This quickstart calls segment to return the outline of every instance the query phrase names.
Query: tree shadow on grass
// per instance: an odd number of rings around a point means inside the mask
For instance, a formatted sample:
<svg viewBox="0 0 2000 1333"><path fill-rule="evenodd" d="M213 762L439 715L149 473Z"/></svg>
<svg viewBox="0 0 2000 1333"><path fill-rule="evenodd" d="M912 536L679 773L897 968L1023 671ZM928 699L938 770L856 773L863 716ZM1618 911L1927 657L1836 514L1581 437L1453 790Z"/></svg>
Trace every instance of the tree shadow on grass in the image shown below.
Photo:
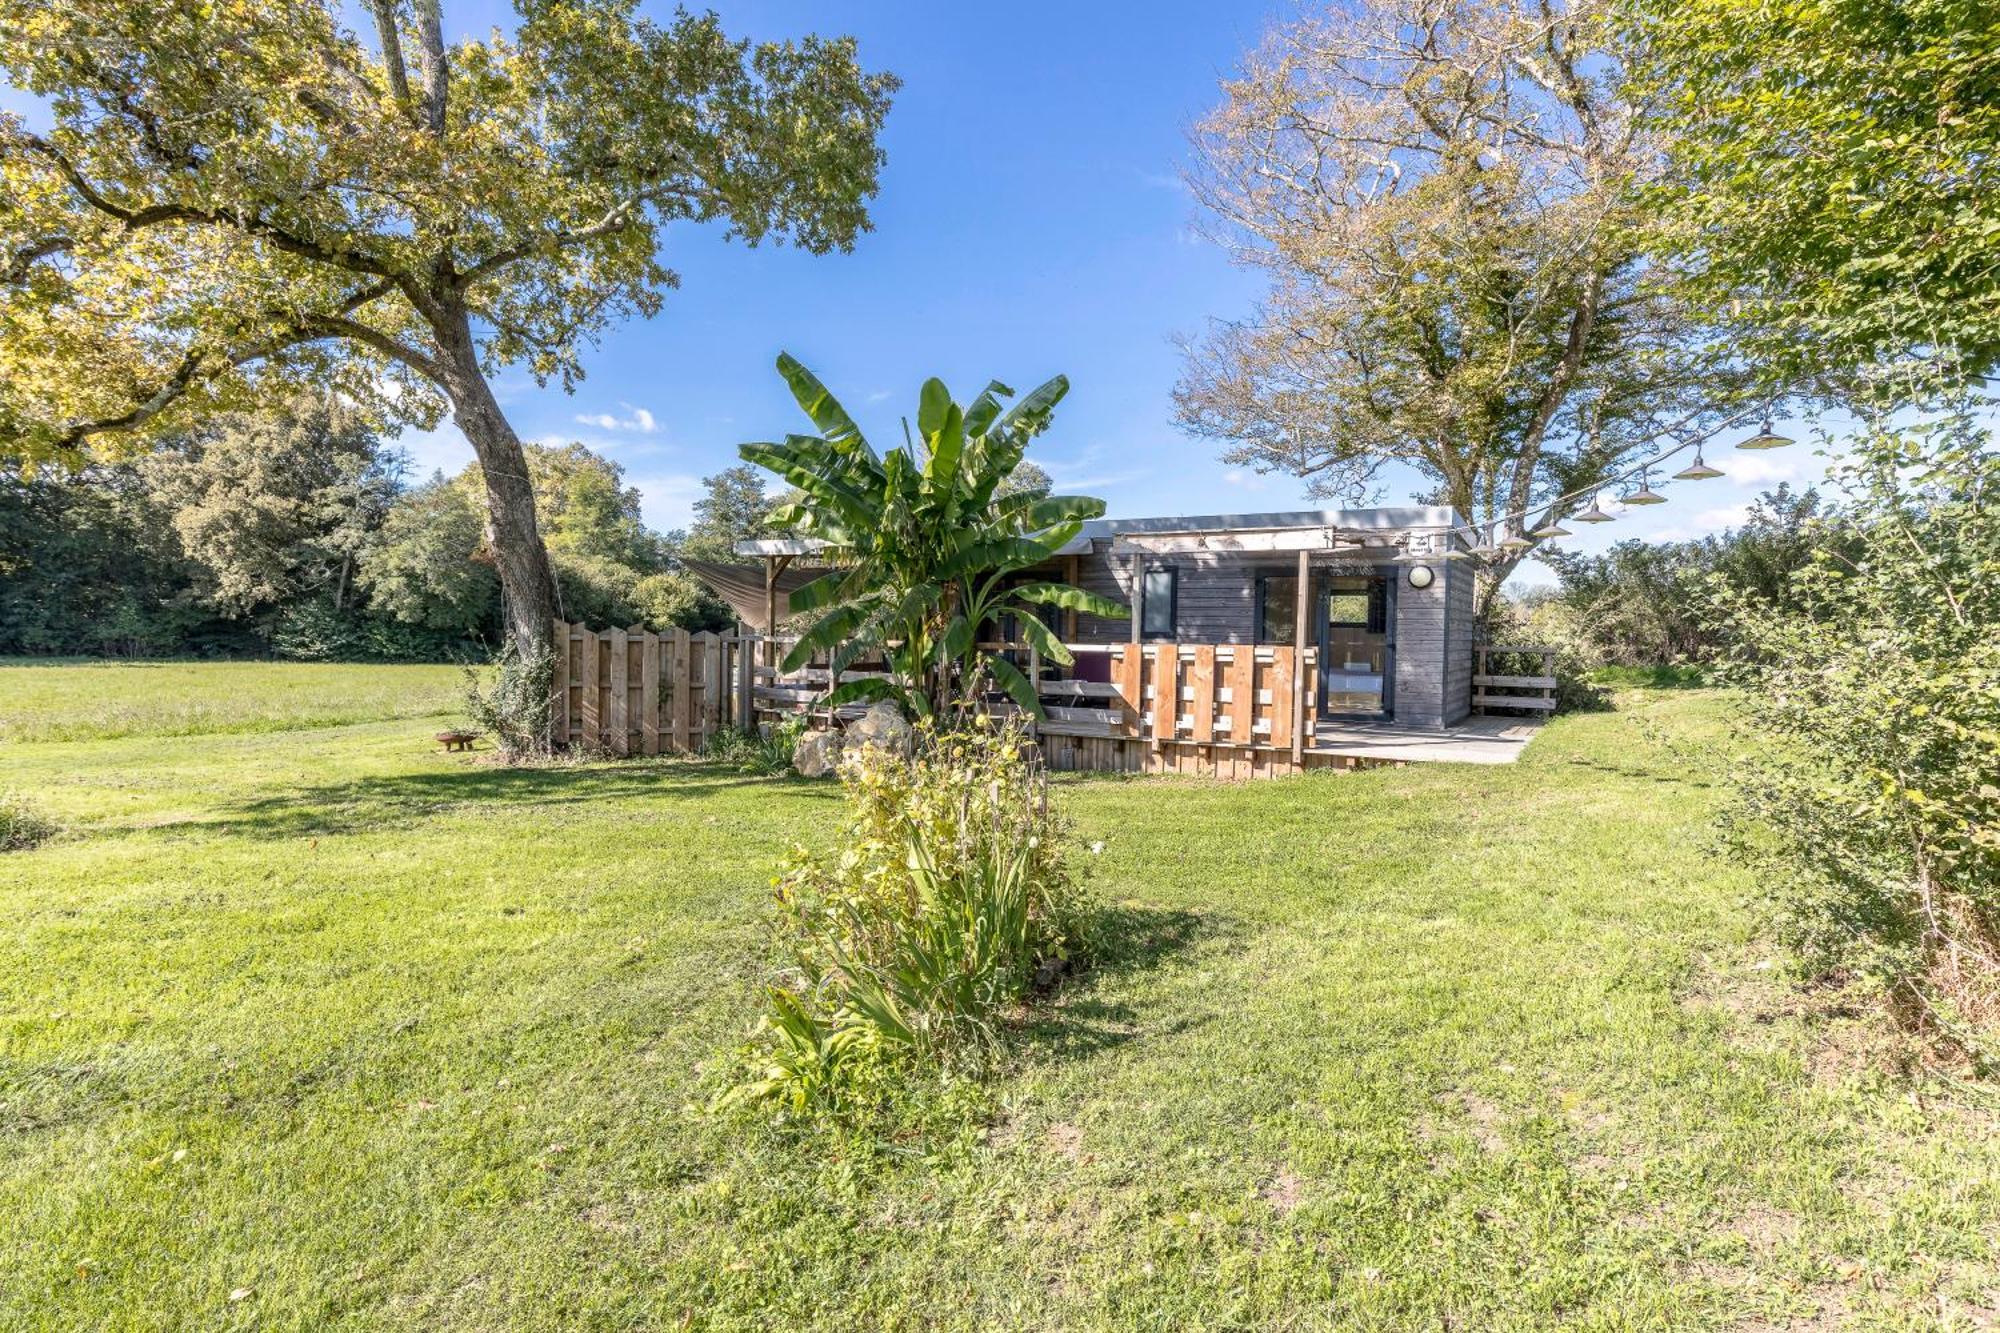
<svg viewBox="0 0 2000 1333"><path fill-rule="evenodd" d="M1580 756L1573 756L1568 759L1569 764L1622 778L1660 785L1669 785L1705 789L1716 785L1710 778L1699 776L1689 776L1686 770L1663 771L1634 765L1611 762Z"/></svg>
<svg viewBox="0 0 2000 1333"><path fill-rule="evenodd" d="M234 836L280 839L339 835L408 827L444 815L485 808L545 809L638 799L650 802L690 800L747 787L768 789L774 796L818 802L838 800L839 786L794 778L749 776L724 766L684 762L529 767L469 766L444 771L361 778L342 782L295 787L284 792L220 807L178 827L225 828Z"/></svg>
<svg viewBox="0 0 2000 1333"><path fill-rule="evenodd" d="M1038 1011L1024 1030L1025 1048L1033 1056L1059 1062L1087 1059L1141 1036L1158 1037L1176 1034L1194 1026L1195 1020L1147 1015L1147 1021L1129 1004L1104 998L1098 992L1103 982L1124 973L1156 967L1198 943L1217 944L1244 934L1244 924L1235 918L1209 913L1122 903L1104 910L1096 923L1093 955L1087 968L1058 994L1054 1003Z"/></svg>

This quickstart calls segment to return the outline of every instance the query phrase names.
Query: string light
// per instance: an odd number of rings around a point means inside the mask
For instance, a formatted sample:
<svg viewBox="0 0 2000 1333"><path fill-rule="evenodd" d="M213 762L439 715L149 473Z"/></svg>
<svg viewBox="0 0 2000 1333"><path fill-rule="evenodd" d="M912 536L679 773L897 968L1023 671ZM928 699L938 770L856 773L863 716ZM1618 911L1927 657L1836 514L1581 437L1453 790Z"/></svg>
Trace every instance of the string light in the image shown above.
<svg viewBox="0 0 2000 1333"><path fill-rule="evenodd" d="M1595 524L1615 521L1615 516L1604 511L1600 506L1597 495L1594 494L1590 506L1585 510L1574 516L1576 521Z"/></svg>
<svg viewBox="0 0 2000 1333"><path fill-rule="evenodd" d="M1758 434L1739 443L1736 447L1741 450L1768 450L1786 447L1795 442L1791 438L1778 434L1773 430L1771 418L1767 415Z"/></svg>
<svg viewBox="0 0 2000 1333"><path fill-rule="evenodd" d="M1701 446L1697 445L1695 460L1690 466L1673 475L1675 480L1690 481L1698 481L1721 477L1725 475L1722 471L1706 464Z"/></svg>
<svg viewBox="0 0 2000 1333"><path fill-rule="evenodd" d="M1665 504L1667 498L1650 488L1649 469L1643 466L1640 471L1639 485L1637 489L1628 493L1622 497L1622 503L1629 506Z"/></svg>

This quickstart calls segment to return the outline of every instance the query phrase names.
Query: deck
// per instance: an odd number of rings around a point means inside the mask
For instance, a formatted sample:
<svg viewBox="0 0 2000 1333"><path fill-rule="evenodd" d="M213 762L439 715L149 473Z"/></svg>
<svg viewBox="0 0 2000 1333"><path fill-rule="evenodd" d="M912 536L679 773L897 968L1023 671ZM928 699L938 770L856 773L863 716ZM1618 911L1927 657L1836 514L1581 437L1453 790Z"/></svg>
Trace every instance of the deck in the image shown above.
<svg viewBox="0 0 2000 1333"><path fill-rule="evenodd" d="M1541 724L1537 720L1495 716L1473 717L1444 730L1413 728L1389 723L1319 720L1307 749L1308 756L1330 756L1376 763L1448 762L1480 764L1507 764L1515 762Z"/></svg>

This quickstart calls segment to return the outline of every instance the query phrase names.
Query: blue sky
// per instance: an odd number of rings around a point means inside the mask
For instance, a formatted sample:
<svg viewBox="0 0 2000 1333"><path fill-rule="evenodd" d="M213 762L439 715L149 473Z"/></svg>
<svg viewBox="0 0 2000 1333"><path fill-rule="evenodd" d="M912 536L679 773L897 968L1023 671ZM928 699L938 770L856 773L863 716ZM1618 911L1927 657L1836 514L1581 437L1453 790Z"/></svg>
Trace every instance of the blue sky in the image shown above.
<svg viewBox="0 0 2000 1333"><path fill-rule="evenodd" d="M1303 502L1300 482L1223 466L1216 444L1186 437L1173 427L1170 394L1180 364L1172 337L1247 308L1259 286L1193 232L1193 205L1179 182L1188 126L1219 98L1218 82L1288 5L1164 0L1146 5L861 3L840 6L763 0L715 5L732 35L756 39L818 31L854 33L865 64L904 79L882 139L887 157L873 223L852 254L816 257L788 248L723 243L718 229L683 226L665 232L662 256L683 278L658 317L613 330L586 359L588 377L573 396L508 373L498 388L524 439L579 439L623 464L656 528L685 525L701 477L734 463L736 443L797 429L804 423L771 366L786 349L817 371L877 441L896 441L923 378L937 374L963 399L996 377L1024 391L1060 371L1073 383L1052 430L1030 452L1064 490L1103 495L1114 515L1281 509ZM1779 480L1812 480L1820 469L1804 447L1771 456L1723 450L1710 460L1735 472L1728 480L1668 488L1670 504L1578 537L1587 548L1621 536L1685 536L1728 526L1756 494ZM462 467L470 448L450 429L403 438L421 469ZM445 3L448 26L468 35L512 18L506 5ZM1408 500L1414 477L1393 480L1384 502ZM27 111L20 97L0 88L0 105Z"/></svg>

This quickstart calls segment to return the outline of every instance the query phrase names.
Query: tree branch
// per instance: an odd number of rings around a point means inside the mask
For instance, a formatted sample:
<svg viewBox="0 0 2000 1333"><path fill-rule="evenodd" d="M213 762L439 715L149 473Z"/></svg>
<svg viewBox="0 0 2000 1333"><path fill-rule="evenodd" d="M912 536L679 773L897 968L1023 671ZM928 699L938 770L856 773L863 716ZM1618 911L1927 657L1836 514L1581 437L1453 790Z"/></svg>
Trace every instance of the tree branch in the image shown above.
<svg viewBox="0 0 2000 1333"><path fill-rule="evenodd" d="M407 115L411 109L411 96L406 64L403 53L394 0L370 0L369 7L373 14L392 96Z"/></svg>
<svg viewBox="0 0 2000 1333"><path fill-rule="evenodd" d="M25 283L32 267L37 261L50 255L70 251L75 243L73 237L65 234L55 234L28 243L17 250L5 270L0 272L0 285L17 286Z"/></svg>
<svg viewBox="0 0 2000 1333"><path fill-rule="evenodd" d="M75 449L90 437L139 427L166 410L197 384L227 371L291 348L331 337L353 338L402 361L441 384L434 360L349 317L354 312L397 288L395 280L386 277L352 292L329 313L305 315L289 326L250 346L217 358L200 347L190 348L172 371L151 394L128 411L117 416L72 425L55 443L58 449Z"/></svg>
<svg viewBox="0 0 2000 1333"><path fill-rule="evenodd" d="M20 140L26 147L52 162L80 199L93 209L120 222L132 230L174 222L196 222L241 230L268 240L279 250L350 271L374 276L395 277L394 271L384 262L367 255L334 250L253 213L241 215L174 204L157 204L136 208L123 207L102 194L60 150L39 136L25 133Z"/></svg>

